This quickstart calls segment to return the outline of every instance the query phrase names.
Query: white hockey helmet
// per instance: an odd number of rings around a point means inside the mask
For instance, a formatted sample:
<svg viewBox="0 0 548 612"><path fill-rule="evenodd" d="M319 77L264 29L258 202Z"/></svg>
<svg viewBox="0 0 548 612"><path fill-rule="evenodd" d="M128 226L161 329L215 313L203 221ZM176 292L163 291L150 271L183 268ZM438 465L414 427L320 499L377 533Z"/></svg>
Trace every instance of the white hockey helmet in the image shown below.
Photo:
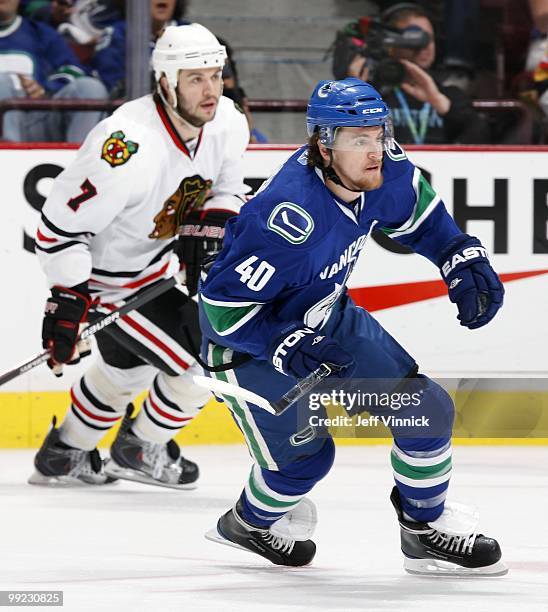
<svg viewBox="0 0 548 612"><path fill-rule="evenodd" d="M164 31L157 41L152 56L152 63L157 83L164 73L166 77L171 95L175 98L174 94L177 86L179 69L195 69L200 68L223 67L227 56L226 49L208 29L196 22L186 25L166 27Z"/></svg>

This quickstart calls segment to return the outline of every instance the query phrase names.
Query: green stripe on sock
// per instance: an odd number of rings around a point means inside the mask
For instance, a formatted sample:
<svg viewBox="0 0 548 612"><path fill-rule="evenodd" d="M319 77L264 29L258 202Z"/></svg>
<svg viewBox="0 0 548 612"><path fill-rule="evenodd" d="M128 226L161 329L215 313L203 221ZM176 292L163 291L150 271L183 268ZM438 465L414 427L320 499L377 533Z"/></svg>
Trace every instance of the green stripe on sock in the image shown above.
<svg viewBox="0 0 548 612"><path fill-rule="evenodd" d="M394 471L403 476L414 479L421 480L438 477L442 476L451 470L452 464L451 456L442 462L429 466L412 466L406 463L402 460L393 452L391 454L391 463Z"/></svg>
<svg viewBox="0 0 548 612"><path fill-rule="evenodd" d="M257 484L254 479L251 473L249 479L249 484L251 491L256 498L264 504L276 508L284 508L286 509L293 506L297 504L300 500L289 502L285 502L277 500L260 490Z"/></svg>

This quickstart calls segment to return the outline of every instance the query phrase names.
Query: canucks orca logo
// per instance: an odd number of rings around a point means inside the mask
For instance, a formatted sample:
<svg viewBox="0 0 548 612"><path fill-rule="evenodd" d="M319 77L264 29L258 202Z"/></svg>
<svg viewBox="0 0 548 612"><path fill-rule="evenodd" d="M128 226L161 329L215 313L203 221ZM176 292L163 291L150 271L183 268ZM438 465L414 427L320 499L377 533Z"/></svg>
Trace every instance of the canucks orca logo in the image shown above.
<svg viewBox="0 0 548 612"><path fill-rule="evenodd" d="M386 153L388 157L394 161L401 161L408 158L405 152L402 148L397 142L398 141L393 140L392 144L393 145L386 149Z"/></svg>
<svg viewBox="0 0 548 612"><path fill-rule="evenodd" d="M317 94L318 97L322 98L326 98L329 94L331 90L332 83L328 82L318 89Z"/></svg>
<svg viewBox="0 0 548 612"><path fill-rule="evenodd" d="M283 202L275 207L270 216L267 223L268 228L277 233L290 242L294 244L300 244L305 242L312 232L314 228L314 222L311 216L303 209L294 203L288 202Z"/></svg>
<svg viewBox="0 0 548 612"><path fill-rule="evenodd" d="M320 300L310 308L305 314L303 318L305 325L314 329L316 328L325 322L329 316L335 304L338 300L345 286L344 282L341 284L335 282L335 289L329 294Z"/></svg>

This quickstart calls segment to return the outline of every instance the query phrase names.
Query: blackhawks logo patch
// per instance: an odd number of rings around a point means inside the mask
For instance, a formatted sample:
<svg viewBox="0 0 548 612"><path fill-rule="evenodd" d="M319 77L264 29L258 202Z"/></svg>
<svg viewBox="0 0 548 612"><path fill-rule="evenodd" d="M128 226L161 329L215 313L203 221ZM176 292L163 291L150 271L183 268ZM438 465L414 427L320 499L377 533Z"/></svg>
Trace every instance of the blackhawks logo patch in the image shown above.
<svg viewBox="0 0 548 612"><path fill-rule="evenodd" d="M136 143L125 139L125 134L121 131L116 131L105 141L102 147L102 151L101 158L105 160L112 167L116 167L125 164L138 149L139 145Z"/></svg>
<svg viewBox="0 0 548 612"><path fill-rule="evenodd" d="M204 180L199 174L183 179L174 193L165 201L161 211L154 218L155 228L149 236L152 239L167 239L176 235L179 227L188 213L192 211L201 209L205 201L210 194L212 183L210 179Z"/></svg>

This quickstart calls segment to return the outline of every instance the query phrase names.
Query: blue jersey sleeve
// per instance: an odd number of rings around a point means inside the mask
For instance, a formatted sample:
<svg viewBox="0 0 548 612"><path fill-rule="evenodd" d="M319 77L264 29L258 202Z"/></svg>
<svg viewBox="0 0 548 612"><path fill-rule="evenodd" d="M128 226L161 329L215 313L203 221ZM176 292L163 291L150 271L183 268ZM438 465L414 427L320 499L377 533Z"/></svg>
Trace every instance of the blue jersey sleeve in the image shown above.
<svg viewBox="0 0 548 612"><path fill-rule="evenodd" d="M44 66L44 72L47 77L44 82L41 83L49 93L54 93L76 78L86 75L86 71L80 63L72 50L59 33L48 25L36 22L34 22L37 33L40 37L43 56L39 59Z"/></svg>
<svg viewBox="0 0 548 612"><path fill-rule="evenodd" d="M299 257L298 248L279 244L272 238L273 234L263 228L257 213L243 214L228 221L223 249L209 272L200 292L200 325L205 336L219 344L237 351L249 354L259 359L267 359L270 346L292 322L278 318L276 305L284 302L285 298L305 284L306 258Z"/></svg>
<svg viewBox="0 0 548 612"><path fill-rule="evenodd" d="M450 241L454 236L463 233L448 212L443 202L420 171L410 162L405 160L405 171L392 181L390 185L391 204L388 208L391 212L390 217L381 221L378 228L382 230L387 236L398 242L411 248L437 265L440 252Z"/></svg>
<svg viewBox="0 0 548 612"><path fill-rule="evenodd" d="M94 55L91 61L91 65L107 88L111 92L117 88L121 91L124 85L125 73L126 49L126 26L125 21L117 21L103 31L101 38L95 49Z"/></svg>

